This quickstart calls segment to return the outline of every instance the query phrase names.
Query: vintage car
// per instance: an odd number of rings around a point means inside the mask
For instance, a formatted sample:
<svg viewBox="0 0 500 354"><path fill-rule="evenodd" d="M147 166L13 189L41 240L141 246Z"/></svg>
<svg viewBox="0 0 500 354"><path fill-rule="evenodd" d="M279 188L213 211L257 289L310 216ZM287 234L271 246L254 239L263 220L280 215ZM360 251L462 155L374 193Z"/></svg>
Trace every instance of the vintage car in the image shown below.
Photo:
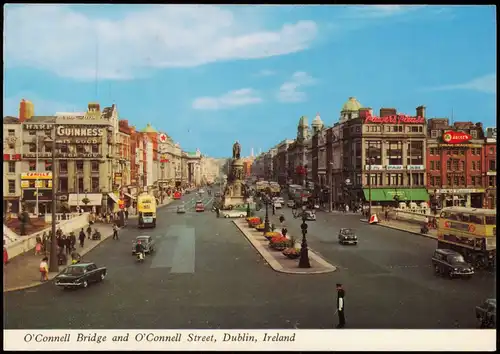
<svg viewBox="0 0 500 354"><path fill-rule="evenodd" d="M102 267L98 268L96 264L92 262L83 262L77 264L71 265L66 268L59 274L55 278L55 285L65 288L72 288L81 287L86 288L90 283L99 282L105 279L107 271L106 267Z"/></svg>
<svg viewBox="0 0 500 354"><path fill-rule="evenodd" d="M239 210L223 210L225 211L221 211L221 216L223 216L225 218L242 218L246 217L246 212Z"/></svg>
<svg viewBox="0 0 500 354"><path fill-rule="evenodd" d="M275 209L280 209L282 208L282 204L280 202L276 201L273 203Z"/></svg>
<svg viewBox="0 0 500 354"><path fill-rule="evenodd" d="M144 248L144 252L147 253L151 253L155 251L155 240L151 236L147 236L143 235L141 236L137 236L135 240L133 241L132 242L132 254L135 255L136 253L136 246L139 239Z"/></svg>
<svg viewBox="0 0 500 354"><path fill-rule="evenodd" d="M291 208L295 207L295 201L293 200L288 200L287 202L287 206Z"/></svg>
<svg viewBox="0 0 500 354"><path fill-rule="evenodd" d="M182 195L181 192L177 191L173 193L173 198L174 200L178 200L181 199Z"/></svg>
<svg viewBox="0 0 500 354"><path fill-rule="evenodd" d="M357 237L352 229L348 228L341 228L338 235L338 241L340 245L350 244L357 245L358 242Z"/></svg>
<svg viewBox="0 0 500 354"><path fill-rule="evenodd" d="M196 202L195 209L196 212L203 212L205 211L205 207L203 202L199 200L199 201Z"/></svg>
<svg viewBox="0 0 500 354"><path fill-rule="evenodd" d="M474 268L470 264L466 262L463 256L459 253L455 251L447 249L436 249L432 257L432 264L436 275L446 275L451 278L457 277L470 278L474 273Z"/></svg>
<svg viewBox="0 0 500 354"><path fill-rule="evenodd" d="M178 214L182 214L186 213L186 210L184 205L181 205L177 207L177 212Z"/></svg>
<svg viewBox="0 0 500 354"><path fill-rule="evenodd" d="M305 212L305 217L307 221L316 221L316 215L313 211L307 210Z"/></svg>
<svg viewBox="0 0 500 354"><path fill-rule="evenodd" d="M496 328L496 298L486 299L483 304L475 308L476 317L478 320L481 328Z"/></svg>

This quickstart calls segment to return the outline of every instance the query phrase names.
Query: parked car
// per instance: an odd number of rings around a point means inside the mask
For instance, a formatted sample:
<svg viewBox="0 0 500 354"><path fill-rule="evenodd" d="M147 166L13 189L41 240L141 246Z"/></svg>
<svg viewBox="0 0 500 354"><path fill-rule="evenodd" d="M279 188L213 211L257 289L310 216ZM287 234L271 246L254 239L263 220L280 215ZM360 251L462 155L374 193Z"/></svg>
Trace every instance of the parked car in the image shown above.
<svg viewBox="0 0 500 354"><path fill-rule="evenodd" d="M200 194L202 194L206 192L202 189L201 189L197 192Z"/></svg>
<svg viewBox="0 0 500 354"><path fill-rule="evenodd" d="M295 207L295 201L293 200L288 200L287 202L287 206L291 208Z"/></svg>
<svg viewBox="0 0 500 354"><path fill-rule="evenodd" d="M436 249L432 257L432 264L436 275L446 275L451 278L457 277L470 278L474 273L474 268L470 264L465 261L463 256L459 253L455 251L447 249Z"/></svg>
<svg viewBox="0 0 500 354"><path fill-rule="evenodd" d="M107 273L106 267L97 267L96 263L90 262L84 262L72 265L71 265L64 269L60 274L55 277L55 285L65 288L74 288L79 287L86 288L89 284L102 281L105 277Z"/></svg>
<svg viewBox="0 0 500 354"><path fill-rule="evenodd" d="M144 252L147 253L151 253L155 251L155 240L151 236L147 236L143 235L141 236L137 236L135 240L133 241L132 242L132 254L135 255L136 253L136 246L139 239L141 243L144 247Z"/></svg>
<svg viewBox="0 0 500 354"><path fill-rule="evenodd" d="M496 298L492 299L486 299L484 303L480 305L475 307L476 318L478 319L481 328L496 328Z"/></svg>
<svg viewBox="0 0 500 354"><path fill-rule="evenodd" d="M316 214L312 211L310 210L306 210L305 212L306 220L309 221L316 221Z"/></svg>
<svg viewBox="0 0 500 354"><path fill-rule="evenodd" d="M198 212L203 212L205 211L205 207L202 201L197 201L195 207L195 211Z"/></svg>
<svg viewBox="0 0 500 354"><path fill-rule="evenodd" d="M357 237L355 233L352 229L348 228L341 228L338 235L338 240L340 245L350 244L357 245L358 242Z"/></svg>
<svg viewBox="0 0 500 354"><path fill-rule="evenodd" d="M276 201L272 204L274 204L275 209L280 209L282 208L282 204L279 202Z"/></svg>
<svg viewBox="0 0 500 354"><path fill-rule="evenodd" d="M246 217L246 212L239 210L223 210L225 211L221 211L221 215L226 218L242 218Z"/></svg>
<svg viewBox="0 0 500 354"><path fill-rule="evenodd" d="M276 200L276 202L278 202L283 205L285 204L284 198L280 197L277 197Z"/></svg>
<svg viewBox="0 0 500 354"><path fill-rule="evenodd" d="M177 212L178 214L182 214L186 213L185 206L183 205L181 205L177 207Z"/></svg>

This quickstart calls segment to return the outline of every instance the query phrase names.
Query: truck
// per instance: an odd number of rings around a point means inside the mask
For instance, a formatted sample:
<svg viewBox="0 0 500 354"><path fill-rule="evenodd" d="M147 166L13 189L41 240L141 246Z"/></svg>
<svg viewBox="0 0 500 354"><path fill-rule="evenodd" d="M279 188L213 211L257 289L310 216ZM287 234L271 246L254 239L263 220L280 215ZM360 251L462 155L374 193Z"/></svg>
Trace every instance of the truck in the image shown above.
<svg viewBox="0 0 500 354"><path fill-rule="evenodd" d="M148 194L143 194L138 196L137 200L138 216L138 227L141 228L147 227L151 227L156 228L156 198Z"/></svg>

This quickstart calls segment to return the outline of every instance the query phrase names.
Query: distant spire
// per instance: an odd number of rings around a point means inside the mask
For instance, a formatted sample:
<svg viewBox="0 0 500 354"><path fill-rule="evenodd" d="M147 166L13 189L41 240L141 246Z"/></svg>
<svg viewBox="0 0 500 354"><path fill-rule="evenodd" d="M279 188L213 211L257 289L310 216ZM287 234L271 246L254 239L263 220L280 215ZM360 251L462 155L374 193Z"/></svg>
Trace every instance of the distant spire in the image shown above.
<svg viewBox="0 0 500 354"><path fill-rule="evenodd" d="M254 149L252 146L251 151L251 157L254 157Z"/></svg>

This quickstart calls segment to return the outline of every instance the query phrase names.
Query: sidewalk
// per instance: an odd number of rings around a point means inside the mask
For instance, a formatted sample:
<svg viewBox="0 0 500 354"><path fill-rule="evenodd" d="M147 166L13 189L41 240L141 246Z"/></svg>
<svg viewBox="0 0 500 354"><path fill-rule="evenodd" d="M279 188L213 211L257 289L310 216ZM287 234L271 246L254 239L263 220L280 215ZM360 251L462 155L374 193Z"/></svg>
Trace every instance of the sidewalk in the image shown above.
<svg viewBox="0 0 500 354"><path fill-rule="evenodd" d="M44 255L34 255L35 251L31 250L14 258L8 261L10 262L3 267L4 285L4 292L8 292L18 290L34 287L43 284L40 281L39 265ZM84 249L80 248L77 239L77 251L83 256L109 237L112 237L112 228L111 224L96 223L92 225L92 229L98 229L102 235L100 240L92 240L86 239L85 242ZM49 280L52 280L58 273L54 272L49 274ZM77 237L81 229L72 230ZM65 268L67 266L60 266L59 271ZM68 264L72 261L69 255ZM81 258L85 261L85 256Z"/></svg>
<svg viewBox="0 0 500 354"><path fill-rule="evenodd" d="M422 234L420 231L421 225L418 225L402 221L394 220L384 221L380 220L380 222L376 225L406 232L415 234L421 236L431 238L437 240L437 229L430 229L427 234ZM364 222L367 222L366 218L361 220Z"/></svg>
<svg viewBox="0 0 500 354"><path fill-rule="evenodd" d="M332 272L336 271L336 267L330 264L317 255L311 250L308 251L311 268L299 268L298 265L299 259L290 259L285 256L279 251L272 250L268 247L269 242L263 235L263 233L249 227L246 220L238 219L232 221L236 226L275 271L291 274L319 274Z"/></svg>

